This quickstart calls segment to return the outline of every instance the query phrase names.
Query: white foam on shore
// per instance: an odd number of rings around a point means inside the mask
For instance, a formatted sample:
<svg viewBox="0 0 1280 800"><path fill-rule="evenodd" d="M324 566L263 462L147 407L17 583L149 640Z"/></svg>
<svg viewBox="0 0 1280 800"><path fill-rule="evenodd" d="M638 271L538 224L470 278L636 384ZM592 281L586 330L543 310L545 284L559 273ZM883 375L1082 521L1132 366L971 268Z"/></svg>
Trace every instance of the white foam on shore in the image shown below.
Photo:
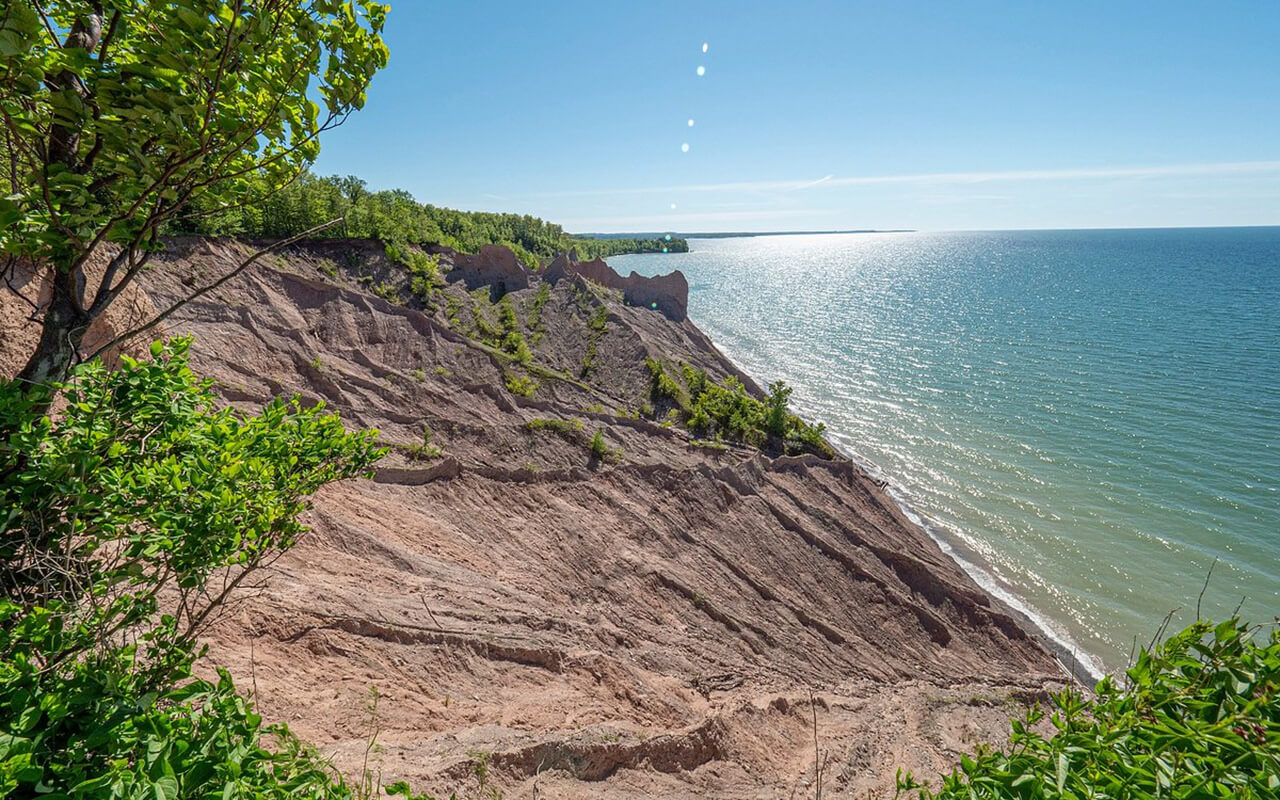
<svg viewBox="0 0 1280 800"><path fill-rule="evenodd" d="M884 471L859 456L851 454L844 448L837 448L857 465L874 478L889 481L883 489L909 520L924 530L943 552L959 566L985 591L1029 620L1041 634L1054 645L1055 654L1066 673L1075 674L1075 668L1083 669L1096 683L1107 674L1100 660L1086 651L1067 633L1061 630L1045 615L1032 607L1003 585L986 569L960 554L954 544L959 538L942 524L930 519L914 507L909 499L889 478ZM1074 664L1063 663L1064 656L1070 659Z"/></svg>
<svg viewBox="0 0 1280 800"><path fill-rule="evenodd" d="M907 517L927 532L944 553L954 561L985 591L1024 616L1038 629L1041 634L1053 642L1060 651L1056 655L1061 662L1063 655L1067 655L1096 682L1106 676L1106 670L1098 659L1081 648L1068 633L1060 630L1043 614L1027 604L1012 592L1003 586L986 570L960 555L952 545L947 535L941 533L941 526L919 514L895 491L886 486L886 491ZM1063 667L1069 672L1075 672L1071 665L1063 663Z"/></svg>
<svg viewBox="0 0 1280 800"><path fill-rule="evenodd" d="M1082 670L1096 682L1106 676L1107 672L1101 661L1094 655L1086 651L1066 632L1053 623L1049 617L1031 606L1002 584L985 568L959 553L955 544L961 539L944 525L929 518L914 507L911 500L884 470L834 440L840 436L836 431L829 431L828 438L839 452L873 478L887 482L884 490L908 519L919 527L982 589L1028 620L1037 633L1049 642L1051 652L1068 675L1075 677L1077 669ZM732 349L712 339L714 347L731 363L746 372L741 365L746 362L736 357ZM815 410L798 403L794 411L803 419L816 419Z"/></svg>

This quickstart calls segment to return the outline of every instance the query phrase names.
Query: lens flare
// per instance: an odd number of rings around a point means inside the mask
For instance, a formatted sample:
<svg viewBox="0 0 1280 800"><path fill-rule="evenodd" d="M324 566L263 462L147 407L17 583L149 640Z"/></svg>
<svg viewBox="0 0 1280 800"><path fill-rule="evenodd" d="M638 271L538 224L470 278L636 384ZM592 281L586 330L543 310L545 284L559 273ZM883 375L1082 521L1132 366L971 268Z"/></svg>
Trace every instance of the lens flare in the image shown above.
<svg viewBox="0 0 1280 800"><path fill-rule="evenodd" d="M687 126L689 127L693 127L695 123L694 119L690 118L687 121Z"/></svg>
<svg viewBox="0 0 1280 800"><path fill-rule="evenodd" d="M665 237L665 241L671 241L672 237L670 234L666 234ZM674 203L673 206L674 208Z"/></svg>
<svg viewBox="0 0 1280 800"><path fill-rule="evenodd" d="M702 51L704 54L708 52L708 48L709 46L707 42L702 43Z"/></svg>
<svg viewBox="0 0 1280 800"><path fill-rule="evenodd" d="M699 76L704 76L706 71L704 66L700 65L697 67L696 74Z"/></svg>
<svg viewBox="0 0 1280 800"><path fill-rule="evenodd" d="M675 203L670 203L670 208L671 210L675 210L677 208L677 204Z"/></svg>
<svg viewBox="0 0 1280 800"><path fill-rule="evenodd" d="M681 146L681 151L685 153L689 152L690 147L688 143L683 143Z"/></svg>

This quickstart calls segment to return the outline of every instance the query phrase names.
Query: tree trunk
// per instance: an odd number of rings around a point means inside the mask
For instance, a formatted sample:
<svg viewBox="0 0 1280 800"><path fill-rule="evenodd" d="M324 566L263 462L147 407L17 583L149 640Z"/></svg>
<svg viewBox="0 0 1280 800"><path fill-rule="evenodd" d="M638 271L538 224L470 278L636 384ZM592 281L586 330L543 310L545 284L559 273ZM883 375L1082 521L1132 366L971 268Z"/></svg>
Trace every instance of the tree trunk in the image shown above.
<svg viewBox="0 0 1280 800"><path fill-rule="evenodd" d="M52 296L44 315L40 341L23 369L17 377L29 386L45 386L65 379L78 354L78 348L93 316L84 310L84 274L81 266L52 266ZM50 130L46 156L46 175L50 165L58 164L74 172L82 171L79 155L82 132L79 126L70 127L55 121ZM101 2L95 2L88 12L77 15L66 38L64 47L84 49L90 53L96 48L102 35L103 9ZM68 69L49 82L52 89L71 89L83 97L88 96L84 84Z"/></svg>
<svg viewBox="0 0 1280 800"><path fill-rule="evenodd" d="M92 320L91 315L81 309L81 288L77 270L68 274L51 268L53 275L51 299L44 313L41 336L37 346L17 378L29 385L46 385L64 380L78 355L78 348Z"/></svg>

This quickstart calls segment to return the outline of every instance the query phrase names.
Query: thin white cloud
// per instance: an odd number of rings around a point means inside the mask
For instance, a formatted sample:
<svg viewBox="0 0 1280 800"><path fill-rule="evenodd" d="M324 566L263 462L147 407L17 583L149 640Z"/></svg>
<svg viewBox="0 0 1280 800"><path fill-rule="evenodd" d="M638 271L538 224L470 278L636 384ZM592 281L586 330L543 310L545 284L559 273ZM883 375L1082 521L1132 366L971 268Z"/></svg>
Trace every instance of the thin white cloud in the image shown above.
<svg viewBox="0 0 1280 800"><path fill-rule="evenodd" d="M799 191L814 187L822 184L831 182L834 178L834 174L828 174L822 178L795 186L787 191Z"/></svg>
<svg viewBox="0 0 1280 800"><path fill-rule="evenodd" d="M1267 161L1233 162L1123 167L931 173L836 177L829 175L816 180L752 181L674 186L575 190L539 193L531 196L548 198L627 195L682 192L734 192L795 191L820 186L848 186L894 184L938 185L1003 182L1095 180L1100 179L1248 175L1280 173L1280 160Z"/></svg>

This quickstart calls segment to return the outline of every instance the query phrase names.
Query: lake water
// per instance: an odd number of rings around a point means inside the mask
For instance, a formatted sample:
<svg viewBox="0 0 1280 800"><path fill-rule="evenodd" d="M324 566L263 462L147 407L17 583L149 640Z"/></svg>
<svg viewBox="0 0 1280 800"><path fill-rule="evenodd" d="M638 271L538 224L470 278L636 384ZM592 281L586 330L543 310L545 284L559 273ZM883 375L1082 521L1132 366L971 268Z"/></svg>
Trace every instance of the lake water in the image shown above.
<svg viewBox="0 0 1280 800"><path fill-rule="evenodd" d="M610 258L615 269L653 275L680 268L690 281L690 316L729 356L762 384L780 378L794 387L793 404L805 417L825 422L834 442L889 482L898 497L987 588L1028 612L1095 672L1123 667L1136 638L1145 644L1168 612L1180 607L1173 624L1191 621L1210 566L1217 560L1201 604L1204 617L1224 618L1243 602L1241 613L1255 622L1271 622L1280 612L1280 228L864 234L691 240L691 253Z"/></svg>

